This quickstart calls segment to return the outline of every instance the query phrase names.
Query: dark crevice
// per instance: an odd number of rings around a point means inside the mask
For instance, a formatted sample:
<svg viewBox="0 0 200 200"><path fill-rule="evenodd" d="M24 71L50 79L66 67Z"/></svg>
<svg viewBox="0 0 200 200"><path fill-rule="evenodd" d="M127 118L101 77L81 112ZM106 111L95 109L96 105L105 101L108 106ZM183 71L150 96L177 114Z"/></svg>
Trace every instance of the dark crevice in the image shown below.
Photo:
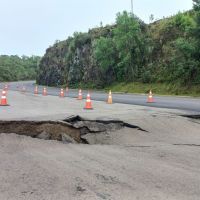
<svg viewBox="0 0 200 200"><path fill-rule="evenodd" d="M90 144L85 138L81 138L83 144Z"/></svg>
<svg viewBox="0 0 200 200"><path fill-rule="evenodd" d="M172 145L179 146L189 146L200 147L200 145L198 144L174 144Z"/></svg>
<svg viewBox="0 0 200 200"><path fill-rule="evenodd" d="M64 121L72 124L73 125L77 124L79 122L90 122L88 123L92 122L101 124L106 125L113 124L117 124L123 128L124 127L130 128L137 129L141 131L147 132L149 132L143 129L138 126L127 123L120 120L112 119L98 120L100 119L93 120L85 119L79 116L71 116L68 118L64 119ZM98 133L98 131L94 131L90 130L90 133ZM87 126L86 128L88 128ZM100 130L99 132L101 132Z"/></svg>
<svg viewBox="0 0 200 200"><path fill-rule="evenodd" d="M185 117L193 119L200 119L200 115L182 115L180 116Z"/></svg>
<svg viewBox="0 0 200 200"><path fill-rule="evenodd" d="M123 126L130 128L134 128L144 132L149 132L137 126L131 124L125 123L123 123Z"/></svg>
<svg viewBox="0 0 200 200"><path fill-rule="evenodd" d="M131 148L149 148L153 146L147 146L133 145L128 145L130 146L126 146L124 147Z"/></svg>

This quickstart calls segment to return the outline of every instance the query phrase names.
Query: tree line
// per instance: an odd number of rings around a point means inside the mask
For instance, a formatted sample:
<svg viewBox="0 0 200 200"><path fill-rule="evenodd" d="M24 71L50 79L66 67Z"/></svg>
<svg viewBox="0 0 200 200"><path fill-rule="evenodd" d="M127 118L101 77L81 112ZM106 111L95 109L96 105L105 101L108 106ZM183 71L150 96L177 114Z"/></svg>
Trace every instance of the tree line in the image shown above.
<svg viewBox="0 0 200 200"><path fill-rule="evenodd" d="M32 57L24 56L20 57L16 55L9 56L7 55L0 55L0 81L9 81L28 80L35 80L36 78L36 72L37 68L40 58L39 56L30 56Z"/></svg>

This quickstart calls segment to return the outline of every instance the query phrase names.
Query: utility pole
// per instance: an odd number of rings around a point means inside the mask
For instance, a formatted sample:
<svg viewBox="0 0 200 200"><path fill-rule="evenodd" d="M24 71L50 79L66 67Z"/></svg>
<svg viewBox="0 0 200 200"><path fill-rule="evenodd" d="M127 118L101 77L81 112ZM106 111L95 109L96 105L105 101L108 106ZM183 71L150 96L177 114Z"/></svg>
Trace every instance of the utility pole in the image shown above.
<svg viewBox="0 0 200 200"><path fill-rule="evenodd" d="M131 10L133 16L133 0L131 0Z"/></svg>

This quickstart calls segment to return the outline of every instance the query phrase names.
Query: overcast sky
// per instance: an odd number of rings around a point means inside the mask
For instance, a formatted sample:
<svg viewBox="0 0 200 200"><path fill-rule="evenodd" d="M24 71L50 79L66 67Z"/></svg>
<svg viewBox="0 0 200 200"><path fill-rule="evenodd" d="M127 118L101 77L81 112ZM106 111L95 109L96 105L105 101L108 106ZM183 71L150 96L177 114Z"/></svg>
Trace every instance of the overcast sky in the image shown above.
<svg viewBox="0 0 200 200"><path fill-rule="evenodd" d="M57 40L63 40L72 35L74 31L85 32L90 28L99 26L100 22L102 21L103 25L115 23L115 19L116 13L124 10L131 11L131 0L0 0L0 54L16 55L44 55L46 48L53 44ZM181 11L192 9L192 0L133 0L134 4L134 13L146 22L149 22L149 15L154 14L155 18L159 19L165 16L169 16Z"/></svg>

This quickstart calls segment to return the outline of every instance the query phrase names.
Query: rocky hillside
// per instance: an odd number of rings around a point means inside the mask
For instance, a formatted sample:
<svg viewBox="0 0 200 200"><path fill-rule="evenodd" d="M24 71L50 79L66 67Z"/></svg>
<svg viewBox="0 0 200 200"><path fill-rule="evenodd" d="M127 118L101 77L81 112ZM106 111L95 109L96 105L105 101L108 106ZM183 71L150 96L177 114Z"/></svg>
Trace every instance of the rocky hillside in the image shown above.
<svg viewBox="0 0 200 200"><path fill-rule="evenodd" d="M192 85L200 83L200 65L196 55L198 47L196 45L198 39L195 38L194 31L198 26L196 20L198 12L194 11L184 13L180 13L169 18L163 19L148 25L143 23L141 20L134 16L125 12L117 14L116 25L110 26L95 28L86 33L76 33L71 37L64 41L57 41L53 46L48 48L39 65L39 73L37 77L37 82L44 85L57 86L67 84L79 87L80 84L87 84L99 88L106 86L114 82L140 82L144 83L169 82L174 82L181 85Z"/></svg>
<svg viewBox="0 0 200 200"><path fill-rule="evenodd" d="M98 84L98 81L101 81L101 73L99 69L98 64L95 59L93 53L92 44L95 39L102 37L109 37L112 33L113 26L106 26L108 27L103 27L90 30L88 33L74 33L74 37L69 37L66 41L61 41L56 42L53 46L48 48L45 55L41 60L39 67L40 68L37 80L39 84L55 86L62 85L67 83L75 85L81 83L93 82Z"/></svg>

